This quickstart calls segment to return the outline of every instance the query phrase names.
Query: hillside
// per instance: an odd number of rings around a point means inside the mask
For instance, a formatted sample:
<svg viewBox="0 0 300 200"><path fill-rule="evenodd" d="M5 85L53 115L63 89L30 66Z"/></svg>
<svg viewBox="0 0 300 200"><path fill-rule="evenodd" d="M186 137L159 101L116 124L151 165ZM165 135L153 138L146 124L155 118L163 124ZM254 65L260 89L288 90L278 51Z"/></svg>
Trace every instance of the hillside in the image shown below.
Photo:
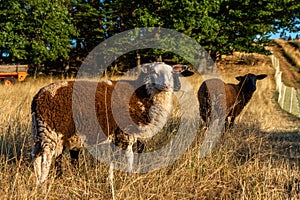
<svg viewBox="0 0 300 200"><path fill-rule="evenodd" d="M284 40L275 40L275 45L270 47L270 49L273 53L280 61L281 70L283 71L283 76L282 74L283 81L286 85L291 87L300 88L300 40L292 40L288 41Z"/></svg>

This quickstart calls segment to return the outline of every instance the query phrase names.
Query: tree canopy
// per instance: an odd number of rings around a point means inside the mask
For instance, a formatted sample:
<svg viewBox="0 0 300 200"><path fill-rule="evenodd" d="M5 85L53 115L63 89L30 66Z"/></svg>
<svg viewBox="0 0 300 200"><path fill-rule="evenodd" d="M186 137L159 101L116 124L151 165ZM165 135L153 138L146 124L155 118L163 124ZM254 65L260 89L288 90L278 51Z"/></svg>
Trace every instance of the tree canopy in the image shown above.
<svg viewBox="0 0 300 200"><path fill-rule="evenodd" d="M134 0L53 0L0 0L0 50L2 62L23 62L39 66L51 62L71 63L78 66L92 49L107 38L123 31L138 27L162 27L176 30L194 39L207 50L214 60L220 59L223 54L231 54L235 51L252 52L265 52L264 47L269 41L270 34L282 30L292 32L300 32L300 2L295 0L278 1L274 0L201 0L152 0L148 1ZM175 56L159 50L139 50L140 56L161 55L168 57ZM119 62L126 62L130 59L135 59L136 55L132 55Z"/></svg>
<svg viewBox="0 0 300 200"><path fill-rule="evenodd" d="M20 61L29 62L35 64L40 64L48 60L55 60L59 58L63 58L65 59L69 57L70 47L70 39L76 35L76 29L72 22L71 16L68 10L69 2L65 0L53 0L55 1L45 0L39 1L35 0L21 1L15 0L3 1L1 0L0 9L0 34L1 32L0 46L2 50L7 51L10 55L11 61L19 62Z"/></svg>

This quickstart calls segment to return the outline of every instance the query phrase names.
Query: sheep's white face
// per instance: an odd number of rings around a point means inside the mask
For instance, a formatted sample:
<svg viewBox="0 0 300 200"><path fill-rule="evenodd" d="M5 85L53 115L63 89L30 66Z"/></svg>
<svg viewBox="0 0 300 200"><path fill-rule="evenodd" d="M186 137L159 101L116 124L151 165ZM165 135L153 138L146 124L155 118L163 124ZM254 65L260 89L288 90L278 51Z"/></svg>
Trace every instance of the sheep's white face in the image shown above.
<svg viewBox="0 0 300 200"><path fill-rule="evenodd" d="M174 90L179 90L180 88L180 83L179 79L178 74L186 69L186 66L182 65L177 65L176 68L166 64L162 62L158 62L154 63L144 64L141 67L142 73L144 73L145 79L144 77L144 82L149 93L153 94L164 91L167 92L171 92Z"/></svg>
<svg viewBox="0 0 300 200"><path fill-rule="evenodd" d="M153 87L158 90L161 91L170 91L172 90L174 85L173 80L173 71L171 66L160 63L162 64L155 64L150 68L152 68L149 74L148 74L150 82L151 87Z"/></svg>

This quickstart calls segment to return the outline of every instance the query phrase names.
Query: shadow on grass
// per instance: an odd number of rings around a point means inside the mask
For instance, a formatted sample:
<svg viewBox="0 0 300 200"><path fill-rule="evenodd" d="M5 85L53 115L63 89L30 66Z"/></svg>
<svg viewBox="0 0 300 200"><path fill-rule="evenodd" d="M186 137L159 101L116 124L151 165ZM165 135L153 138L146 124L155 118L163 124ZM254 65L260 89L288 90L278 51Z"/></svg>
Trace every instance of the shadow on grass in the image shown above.
<svg viewBox="0 0 300 200"><path fill-rule="evenodd" d="M265 161L270 162L274 164L284 163L292 167L300 167L300 131L275 131L269 132L261 131L258 126L247 127L245 124L241 126L233 129L227 136L230 141L230 145L234 144L234 159L238 162L236 163L240 165L246 162L251 161L255 159L259 159L261 161Z"/></svg>
<svg viewBox="0 0 300 200"><path fill-rule="evenodd" d="M269 149L269 152L271 149L271 154L274 159L278 160L282 160L290 162L292 164L296 164L299 168L300 160L300 132L294 131L290 131L292 132L276 132L264 133L267 134L266 146L265 148Z"/></svg>

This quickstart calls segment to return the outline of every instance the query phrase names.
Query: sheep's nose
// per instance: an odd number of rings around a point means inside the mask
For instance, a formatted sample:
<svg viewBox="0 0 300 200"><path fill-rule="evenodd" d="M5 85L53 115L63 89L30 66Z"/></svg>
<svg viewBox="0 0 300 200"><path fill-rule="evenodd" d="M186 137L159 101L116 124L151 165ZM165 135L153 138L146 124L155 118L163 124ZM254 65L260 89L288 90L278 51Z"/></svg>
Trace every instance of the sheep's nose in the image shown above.
<svg viewBox="0 0 300 200"><path fill-rule="evenodd" d="M253 92L256 90L256 86L253 86L251 89L252 93Z"/></svg>
<svg viewBox="0 0 300 200"><path fill-rule="evenodd" d="M170 84L164 84L164 89L166 90L170 89Z"/></svg>

